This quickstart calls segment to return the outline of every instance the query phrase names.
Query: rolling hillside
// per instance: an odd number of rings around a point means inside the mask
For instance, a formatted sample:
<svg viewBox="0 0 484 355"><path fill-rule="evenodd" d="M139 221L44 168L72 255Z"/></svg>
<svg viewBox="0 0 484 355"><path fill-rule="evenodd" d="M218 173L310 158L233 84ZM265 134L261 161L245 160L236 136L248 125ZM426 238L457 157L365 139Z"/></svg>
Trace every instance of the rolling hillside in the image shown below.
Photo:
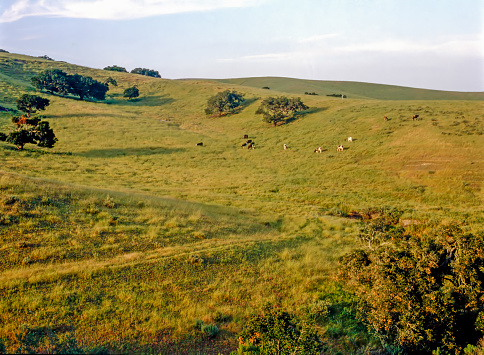
<svg viewBox="0 0 484 355"><path fill-rule="evenodd" d="M484 100L484 92L458 92L421 89L389 85L366 83L360 82L340 81L305 80L301 79L270 77L257 77L253 78L242 78L224 79L218 80L219 82L257 88L268 87L272 90L300 95L304 95L307 92L323 96L335 94L343 94L350 98L357 99L400 100Z"/></svg>
<svg viewBox="0 0 484 355"><path fill-rule="evenodd" d="M0 106L15 110L15 100L24 93L38 94L51 100L43 114L59 140L52 150L27 145L23 151L0 141L0 338L11 352L35 334L57 334L43 337L35 350L64 349L74 339L78 348L86 352L187 354L228 354L237 347L237 335L247 320L270 302L300 317L312 317L329 354L352 354L381 349L381 345L355 317L353 299L337 280L338 258L354 248L363 223L354 217L371 211L396 208L402 213L398 224L410 233L423 233L439 226L456 223L470 233L484 230L484 93L452 93L361 83L325 82L278 78L256 78L221 80L168 80L83 67L21 55L0 53ZM99 79L115 78L105 101L88 101L36 92L30 84L30 76L53 67ZM283 126L271 127L256 112L262 98L271 95L298 95L310 108ZM208 97L227 89L244 93L247 102L238 114L208 118L204 112ZM198 320L217 326L221 333L212 341L194 326ZM0 132L10 132L12 111L0 113ZM123 90L134 85L139 88L140 97L130 102L123 97ZM256 150L241 148L246 134L255 141ZM325 96L343 92L348 99ZM340 143L346 148L342 153L335 150Z"/></svg>

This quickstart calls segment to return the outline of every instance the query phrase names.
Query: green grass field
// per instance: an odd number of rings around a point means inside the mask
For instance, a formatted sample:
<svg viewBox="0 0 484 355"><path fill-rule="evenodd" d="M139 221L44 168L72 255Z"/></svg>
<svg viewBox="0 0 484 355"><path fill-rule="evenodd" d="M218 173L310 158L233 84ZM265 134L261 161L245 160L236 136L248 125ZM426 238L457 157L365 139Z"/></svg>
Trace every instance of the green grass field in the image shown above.
<svg viewBox="0 0 484 355"><path fill-rule="evenodd" d="M338 257L353 249L361 222L344 216L373 207L395 207L404 211L402 222L411 221L410 229L456 221L469 231L484 230L484 93L454 93L347 82L319 82L279 78L256 78L225 80L168 80L87 68L26 56L0 53L0 106L15 109L15 100L24 93L35 93L29 82L31 76L50 67L103 80L113 76L119 85L110 89L106 101L94 102L36 93L52 101L44 113L59 140L52 150L28 146L22 151L0 141L0 337L9 351L16 351L25 328L54 330L59 344L74 336L82 350L103 347L113 352L227 354L237 347L237 335L246 320L266 303L278 304L295 314L305 317L322 299L331 299L336 310L350 301L335 279ZM339 352L350 354L377 348L378 344L355 320L333 316L316 324L330 354ZM261 98L271 95L299 96L310 109L287 124L273 128L255 114ZM244 93L248 103L239 114L221 117L208 117L203 113L208 98L225 88ZM215 340L208 340L193 327L197 319L218 325L220 332ZM130 102L121 96L125 88L137 84L141 97ZM0 132L11 130L11 113L1 112ZM245 133L256 142L254 151L241 148ZM46 352L53 343L46 340L35 348ZM325 96L332 93L345 93L346 99ZM342 153L335 150L341 143L346 148ZM320 95L303 95L306 90ZM323 153L313 153L320 146Z"/></svg>

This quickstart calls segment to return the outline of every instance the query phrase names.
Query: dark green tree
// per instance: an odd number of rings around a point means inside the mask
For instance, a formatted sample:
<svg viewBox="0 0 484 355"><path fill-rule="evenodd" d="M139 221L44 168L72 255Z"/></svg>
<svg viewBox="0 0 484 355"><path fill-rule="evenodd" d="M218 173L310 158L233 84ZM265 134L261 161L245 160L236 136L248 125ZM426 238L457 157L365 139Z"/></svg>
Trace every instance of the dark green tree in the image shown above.
<svg viewBox="0 0 484 355"><path fill-rule="evenodd" d="M288 98L284 96L278 97L268 97L262 101L260 106L256 112L256 114L262 114L265 122L271 123L275 126L281 123L294 116L298 112L303 111L308 109L309 107L302 102L300 98Z"/></svg>
<svg viewBox="0 0 484 355"><path fill-rule="evenodd" d="M130 100L134 98L139 97L139 90L136 85L135 86L127 88L124 92L123 97L125 97L129 99Z"/></svg>
<svg viewBox="0 0 484 355"><path fill-rule="evenodd" d="M484 232L475 234L465 233L455 225L446 226L429 231L424 230L414 235L378 217L362 230L359 238L363 243L362 247L342 257L340 261L343 281L361 298L359 309L368 326L384 343L399 348L402 352L415 353L430 353L438 348L442 351L452 353L460 353L467 344L475 345L484 334Z"/></svg>
<svg viewBox="0 0 484 355"><path fill-rule="evenodd" d="M239 350L231 352L231 355L245 354L249 353L265 355L278 355L287 354L308 355L319 354L321 350L321 344L318 335L310 325L299 322L296 318L285 311L270 306L266 306L262 314L252 317L245 325L243 330L239 335Z"/></svg>
<svg viewBox="0 0 484 355"><path fill-rule="evenodd" d="M127 72L126 68L115 65L111 66L108 66L104 68L104 70L108 70L112 71L123 72L127 73Z"/></svg>
<svg viewBox="0 0 484 355"><path fill-rule="evenodd" d="M207 107L204 112L208 115L216 114L221 117L224 114L234 113L238 107L239 108L245 102L244 95L235 91L226 90L217 94L209 98L207 102Z"/></svg>
<svg viewBox="0 0 484 355"><path fill-rule="evenodd" d="M150 69L142 68L136 68L132 70L131 73L143 75L157 78L161 78L161 76L158 71Z"/></svg>
<svg viewBox="0 0 484 355"><path fill-rule="evenodd" d="M14 145L20 150L22 150L25 144L35 144L40 147L52 148L57 141L57 139L48 121L43 121L39 118L28 118L24 116L19 117L13 117L12 121L16 126L14 130L9 134L6 137L5 141Z"/></svg>
<svg viewBox="0 0 484 355"><path fill-rule="evenodd" d="M26 113L28 118L33 113L34 113L38 110L44 110L50 104L50 100L35 95L23 94L21 98L16 100L18 110L22 111Z"/></svg>
<svg viewBox="0 0 484 355"><path fill-rule="evenodd" d="M108 77L104 82L105 85L109 85L110 84L114 86L117 86L117 82L114 78L110 77Z"/></svg>
<svg viewBox="0 0 484 355"><path fill-rule="evenodd" d="M31 78L32 85L41 90L45 90L52 94L64 95L69 94L79 96L81 100L88 98L100 100L104 100L109 87L107 83L102 83L88 76L84 76L77 74L70 75L58 69L47 70Z"/></svg>
<svg viewBox="0 0 484 355"><path fill-rule="evenodd" d="M40 90L45 90L52 94L65 95L69 93L70 86L68 80L68 74L59 69L50 69L46 70L31 78L32 85Z"/></svg>

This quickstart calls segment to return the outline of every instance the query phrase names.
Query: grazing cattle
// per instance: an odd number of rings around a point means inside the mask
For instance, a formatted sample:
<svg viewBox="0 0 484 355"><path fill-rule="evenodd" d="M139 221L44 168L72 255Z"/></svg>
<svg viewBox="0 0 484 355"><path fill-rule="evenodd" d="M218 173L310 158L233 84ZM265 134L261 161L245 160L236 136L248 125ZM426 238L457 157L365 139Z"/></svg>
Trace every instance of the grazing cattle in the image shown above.
<svg viewBox="0 0 484 355"><path fill-rule="evenodd" d="M314 152L322 153L322 148L320 147L316 149L315 148Z"/></svg>
<svg viewBox="0 0 484 355"><path fill-rule="evenodd" d="M196 146L203 146L203 142L199 142L201 143L197 143Z"/></svg>
<svg viewBox="0 0 484 355"><path fill-rule="evenodd" d="M388 121L388 120L387 116L384 116L384 120L387 121Z"/></svg>
<svg viewBox="0 0 484 355"><path fill-rule="evenodd" d="M339 145L338 144L337 151L344 151L344 149L343 145Z"/></svg>
<svg viewBox="0 0 484 355"><path fill-rule="evenodd" d="M248 149L255 149L255 143L253 142L248 145Z"/></svg>
<svg viewBox="0 0 484 355"><path fill-rule="evenodd" d="M242 148L248 145L248 143L243 143L241 146Z"/></svg>
<svg viewBox="0 0 484 355"><path fill-rule="evenodd" d="M419 116L420 115L416 114L413 116L413 120L415 120L419 118Z"/></svg>
<svg viewBox="0 0 484 355"><path fill-rule="evenodd" d="M244 135L244 139L248 139L248 135Z"/></svg>
<svg viewBox="0 0 484 355"><path fill-rule="evenodd" d="M288 149L287 148L287 145L285 143L283 146L284 150Z"/></svg>
<svg viewBox="0 0 484 355"><path fill-rule="evenodd" d="M352 142L353 140L353 138L352 137L348 137L347 141L348 139L348 142Z"/></svg>
<svg viewBox="0 0 484 355"><path fill-rule="evenodd" d="M253 142L253 141L249 139L248 141L247 139L247 142L248 144Z"/></svg>

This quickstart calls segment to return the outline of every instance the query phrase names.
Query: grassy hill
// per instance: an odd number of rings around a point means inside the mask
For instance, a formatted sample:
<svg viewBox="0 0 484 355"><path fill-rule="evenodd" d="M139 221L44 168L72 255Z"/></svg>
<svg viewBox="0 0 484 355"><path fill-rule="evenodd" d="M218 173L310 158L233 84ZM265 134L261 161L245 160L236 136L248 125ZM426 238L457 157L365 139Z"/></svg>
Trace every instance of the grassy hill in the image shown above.
<svg viewBox="0 0 484 355"><path fill-rule="evenodd" d="M366 83L360 82L340 81L305 80L301 79L274 77L255 77L253 78L244 78L224 79L218 80L219 82L249 87L260 88L267 87L271 90L285 92L299 95L303 95L307 92L323 96L335 94L343 94L350 98L357 99L400 100L484 100L484 92L466 92L444 91L414 88L389 85Z"/></svg>
<svg viewBox="0 0 484 355"><path fill-rule="evenodd" d="M88 68L28 56L0 53L0 106L15 108L15 100L24 92L35 93L29 82L31 76L50 67L103 80L113 76L119 85L111 88L105 101L94 102L36 93L52 101L44 113L59 140L53 149L25 148L22 152L0 141L0 335L10 352L22 341L22 334L57 332L57 347L74 337L83 350L102 346L114 352L227 354L236 348L236 335L247 319L269 301L303 317L314 311L323 299L335 309L351 308L351 299L334 279L338 258L354 247L361 222L346 216L375 207L394 207L404 211L400 222L414 231L456 221L472 232L484 228L484 106L478 94L434 92L361 83L327 83L278 78L235 79L224 82L213 80L168 80ZM342 318L335 313L316 324L329 352L355 353L359 348L378 348L378 344L350 314ZM272 128L255 113L262 97L283 93L301 96L310 109L286 125ZM244 93L248 103L239 114L221 117L205 117L204 108L209 97L228 88ZM197 319L218 325L221 334L212 342L193 327ZM141 97L130 102L122 97L123 90L137 84ZM0 132L11 130L11 113L1 112ZM256 142L256 150L241 149L245 133ZM344 90L347 99L324 96ZM37 346L47 348L53 345L47 340ZM343 152L335 151L338 144L346 146ZM325 150L321 154L313 152L319 145ZM306 90L320 95L302 96ZM413 114L420 114L420 120L412 120Z"/></svg>

